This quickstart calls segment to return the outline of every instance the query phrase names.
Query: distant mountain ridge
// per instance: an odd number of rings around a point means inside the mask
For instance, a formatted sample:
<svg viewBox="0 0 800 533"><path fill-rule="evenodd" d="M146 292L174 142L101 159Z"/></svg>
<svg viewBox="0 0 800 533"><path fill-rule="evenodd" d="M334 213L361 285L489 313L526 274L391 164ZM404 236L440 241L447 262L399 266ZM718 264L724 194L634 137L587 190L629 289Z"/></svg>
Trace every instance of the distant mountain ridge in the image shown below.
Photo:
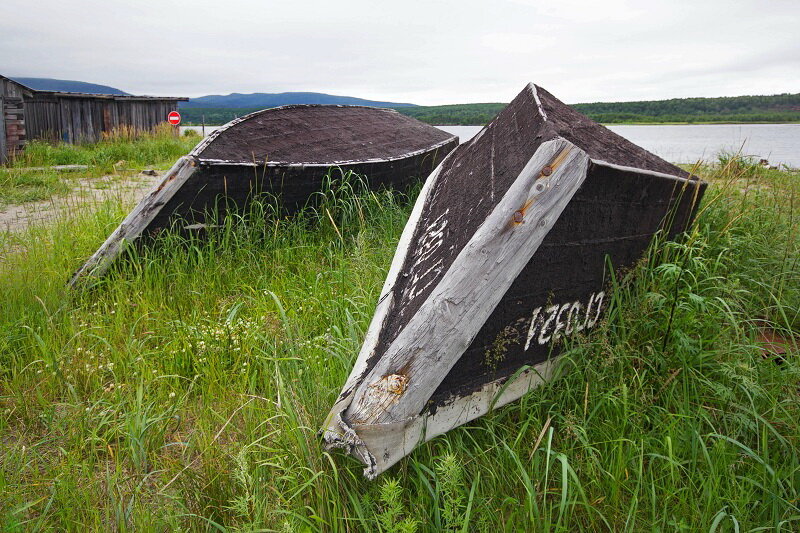
<svg viewBox="0 0 800 533"><path fill-rule="evenodd" d="M782 93L784 94L729 97L682 98L663 100L624 102L600 102L571 104L575 109L602 123L635 124L664 123L800 123L800 93ZM282 93L237 93L201 96L179 104L185 124L223 124L237 117L261 109L293 104L365 105L379 107L396 108L404 114L434 125L484 125L504 107L505 103L490 103L419 106L414 104L371 100L313 92L286 92ZM130 95L122 90L109 86L73 80L26 77L10 77L14 80L35 90L75 92L97 94Z"/></svg>
<svg viewBox="0 0 800 533"><path fill-rule="evenodd" d="M252 93L248 94L236 93L225 95L209 95L190 99L189 101L180 103L180 108L221 108L225 109L234 108L267 108L293 104L361 105L393 108L406 107L412 107L416 104L379 101L369 100L355 97L334 95L314 92L285 92L283 93Z"/></svg>
<svg viewBox="0 0 800 533"><path fill-rule="evenodd" d="M109 86L73 80L65 80L49 78L25 77L9 77L13 80L34 90L49 91L72 92L94 94L129 95L128 93L116 88Z"/></svg>

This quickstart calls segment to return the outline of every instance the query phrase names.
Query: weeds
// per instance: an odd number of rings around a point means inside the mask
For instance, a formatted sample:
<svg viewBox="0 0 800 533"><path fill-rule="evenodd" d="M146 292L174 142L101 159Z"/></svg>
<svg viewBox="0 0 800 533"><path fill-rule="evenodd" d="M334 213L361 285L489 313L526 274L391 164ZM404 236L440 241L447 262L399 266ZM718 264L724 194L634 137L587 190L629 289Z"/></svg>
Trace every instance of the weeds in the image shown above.
<svg viewBox="0 0 800 533"><path fill-rule="evenodd" d="M86 530L485 531L796 530L800 524L800 415L797 335L800 330L800 282L797 174L725 163L698 169L711 183L695 227L676 242L657 240L633 273L613 283L605 322L586 338L569 340L558 377L514 403L427 443L374 483L364 481L356 461L322 452L316 433L348 374L362 341L396 243L410 209L409 197L393 191L369 192L354 177L337 175L306 211L291 219L277 216L272 202L255 202L249 212L225 220L203 240L164 232L151 246L130 252L94 290L72 295L63 287L70 274L99 244L126 212L112 201L55 225L5 237L0 274L0 521L6 530ZM766 327L792 342L781 365L763 356L757 333Z"/></svg>
<svg viewBox="0 0 800 533"><path fill-rule="evenodd" d="M380 493L380 501L381 509L377 516L378 522L382 531L389 533L414 533L417 529L418 523L415 519L403 516L407 514L403 500L404 494L404 490L397 479L387 478L381 482Z"/></svg>

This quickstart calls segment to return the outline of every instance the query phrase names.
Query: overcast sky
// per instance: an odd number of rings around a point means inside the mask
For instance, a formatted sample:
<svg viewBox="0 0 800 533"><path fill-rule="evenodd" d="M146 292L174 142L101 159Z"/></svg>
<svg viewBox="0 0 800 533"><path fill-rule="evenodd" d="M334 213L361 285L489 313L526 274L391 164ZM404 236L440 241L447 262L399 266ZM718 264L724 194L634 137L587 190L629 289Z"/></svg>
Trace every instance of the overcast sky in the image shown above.
<svg viewBox="0 0 800 533"><path fill-rule="evenodd" d="M572 0L417 1L343 0L334 1L178 0L0 0L0 74L80 80L111 85L135 94L188 96L259 92L312 91L426 105L471 102L508 101L531 80L568 103L800 92L800 0L677 0L660 2L611 0L582 1Z"/></svg>

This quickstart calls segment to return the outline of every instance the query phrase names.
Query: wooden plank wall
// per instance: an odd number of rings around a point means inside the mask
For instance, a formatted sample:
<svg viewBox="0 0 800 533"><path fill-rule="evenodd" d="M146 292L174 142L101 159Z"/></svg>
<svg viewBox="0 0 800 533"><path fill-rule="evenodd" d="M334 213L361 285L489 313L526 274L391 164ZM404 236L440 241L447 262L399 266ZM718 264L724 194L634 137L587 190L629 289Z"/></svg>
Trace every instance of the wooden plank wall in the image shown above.
<svg viewBox="0 0 800 533"><path fill-rule="evenodd" d="M26 102L25 107L26 132L29 138L34 139L40 139L52 141L60 140L61 123L58 111L58 103L54 100L33 100Z"/></svg>
<svg viewBox="0 0 800 533"><path fill-rule="evenodd" d="M4 116L4 100L2 88L1 84L3 83L3 80L0 80L0 164L4 164L7 160L6 137L6 132Z"/></svg>
<svg viewBox="0 0 800 533"><path fill-rule="evenodd" d="M103 132L109 132L120 127L130 127L138 131L149 131L166 120L169 112L177 109L177 100L116 100L99 98L49 97L37 96L26 101L26 118L28 122L29 138L38 138L73 143L96 142L101 140Z"/></svg>
<svg viewBox="0 0 800 533"><path fill-rule="evenodd" d="M168 113L177 109L177 100L67 96L57 93L32 91L0 75L0 163L4 163L15 153L22 150L28 139L39 139L72 143L96 142L102 139L104 133L124 126L139 131L149 131L167 120Z"/></svg>
<svg viewBox="0 0 800 533"><path fill-rule="evenodd" d="M0 76L0 164L4 164L7 160L6 137L6 133L4 115L5 86L6 80Z"/></svg>
<svg viewBox="0 0 800 533"><path fill-rule="evenodd" d="M0 81L0 96L3 100L2 111L0 118L3 122L4 146L3 152L7 157L22 149L26 140L26 133L24 115L23 96L22 87L15 83L4 79Z"/></svg>

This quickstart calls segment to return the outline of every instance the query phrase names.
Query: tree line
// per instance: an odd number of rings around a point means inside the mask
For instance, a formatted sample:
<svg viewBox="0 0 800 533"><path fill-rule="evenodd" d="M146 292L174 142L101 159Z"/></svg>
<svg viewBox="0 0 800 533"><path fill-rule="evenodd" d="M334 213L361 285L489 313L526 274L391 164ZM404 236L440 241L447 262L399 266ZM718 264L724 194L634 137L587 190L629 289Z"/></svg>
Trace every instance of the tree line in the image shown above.
<svg viewBox="0 0 800 533"><path fill-rule="evenodd" d="M783 123L800 122L800 93L765 96L750 96L707 98L688 98L653 101L583 103L571 105L577 110L598 122L619 124L632 123ZM418 106L397 108L399 112L430 124L439 125L485 125L505 107L505 103L478 103L435 106ZM204 119L207 124L223 124L236 118L258 110L258 108L181 108L184 124L201 124Z"/></svg>

